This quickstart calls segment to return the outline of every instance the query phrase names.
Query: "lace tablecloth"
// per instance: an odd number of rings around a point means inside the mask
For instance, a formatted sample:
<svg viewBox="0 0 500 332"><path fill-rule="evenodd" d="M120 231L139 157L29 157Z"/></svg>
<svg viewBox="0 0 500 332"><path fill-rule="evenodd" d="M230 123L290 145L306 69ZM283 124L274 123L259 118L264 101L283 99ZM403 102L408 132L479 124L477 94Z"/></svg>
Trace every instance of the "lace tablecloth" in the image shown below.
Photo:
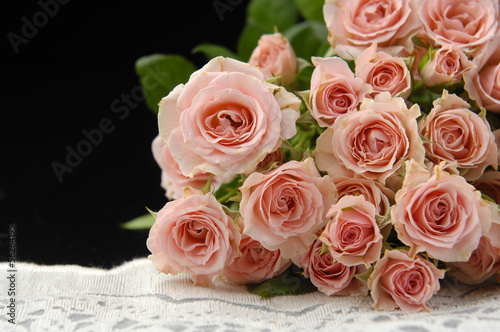
<svg viewBox="0 0 500 332"><path fill-rule="evenodd" d="M498 331L500 327L500 285L492 282L480 287L468 287L445 281L438 295L433 297L430 304L433 312L413 314L375 311L371 307L372 301L370 297L329 297L319 292L293 296L282 296L264 300L247 292L245 287L230 286L221 282L212 288L193 286L188 275L169 276L156 272L146 258L132 261L111 270L105 270L68 265L62 266L42 266L25 263L16 263L15 325L8 322L9 309L7 305L12 297L8 293L9 284L7 263L0 265L6 267L1 287L0 300L1 306L0 331L301 331L305 330L330 331L399 331L414 332L437 331Z"/></svg>

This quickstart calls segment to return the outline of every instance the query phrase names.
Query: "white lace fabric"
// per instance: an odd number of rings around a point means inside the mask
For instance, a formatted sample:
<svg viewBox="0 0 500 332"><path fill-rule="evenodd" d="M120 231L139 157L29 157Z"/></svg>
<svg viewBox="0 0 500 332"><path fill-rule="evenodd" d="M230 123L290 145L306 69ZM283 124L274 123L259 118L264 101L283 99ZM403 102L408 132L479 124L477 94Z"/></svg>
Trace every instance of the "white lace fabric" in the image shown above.
<svg viewBox="0 0 500 332"><path fill-rule="evenodd" d="M371 297L333 296L329 297L319 292L292 296L282 296L266 299L248 293L245 287L228 285L221 281L211 288L193 286L189 276L181 274L175 276L165 275L154 270L150 261L145 258L131 261L113 269L107 270L70 265L45 266L28 263L16 263L16 312L15 325L8 322L8 281L5 276L0 284L0 331L329 331L396 331L415 332L438 331L478 331L482 332L500 330L500 284L493 281L474 287L444 281L438 294L431 299L429 306L433 311L426 313L406 314L400 311L377 311L371 308L372 301Z"/></svg>

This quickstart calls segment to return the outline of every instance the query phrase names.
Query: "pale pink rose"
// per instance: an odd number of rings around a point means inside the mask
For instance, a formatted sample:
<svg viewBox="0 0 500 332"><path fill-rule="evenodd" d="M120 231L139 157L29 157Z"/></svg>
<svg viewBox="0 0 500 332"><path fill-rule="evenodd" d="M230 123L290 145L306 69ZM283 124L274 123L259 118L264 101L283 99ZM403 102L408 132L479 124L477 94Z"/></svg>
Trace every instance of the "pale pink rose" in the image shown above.
<svg viewBox="0 0 500 332"><path fill-rule="evenodd" d="M360 195L375 206L376 213L383 216L387 214L394 200L395 193L389 188L373 180L360 177L336 176L338 177L333 177L333 181L336 186L338 191L339 199L345 196L351 195L355 196Z"/></svg>
<svg viewBox="0 0 500 332"><path fill-rule="evenodd" d="M443 46L436 50L431 51L430 57L425 61L429 61L423 67L420 73L420 75L425 85L432 87L433 86L445 84L456 84L462 82L463 72L470 70L476 66L473 62L468 59L467 55L454 44L449 44Z"/></svg>
<svg viewBox="0 0 500 332"><path fill-rule="evenodd" d="M257 46L252 53L249 60L249 64L255 66L264 71L269 76L283 76L280 80L283 85L293 82L297 73L297 60L296 55L289 41L280 33L277 32L273 34L265 34L260 37Z"/></svg>
<svg viewBox="0 0 500 332"><path fill-rule="evenodd" d="M294 261L297 266L304 268L304 276L310 279L311 283L318 288L318 290L329 296L334 295L340 295L363 296L367 295L368 291L366 283L355 277L355 275L366 271L363 266L347 266L335 260L328 250L322 250L322 241L316 240L311 246L308 252L294 258Z"/></svg>
<svg viewBox="0 0 500 332"><path fill-rule="evenodd" d="M419 165L413 161L408 161L405 166L406 171L403 186L396 194L396 203L391 209L391 220L399 238L402 242L410 247L410 255L412 256L419 252L426 252L430 257L447 262L467 261L478 245L480 239L489 229L493 218L491 204L483 200L480 193L461 176L447 173L442 169L444 165L437 165L431 172Z"/></svg>
<svg viewBox="0 0 500 332"><path fill-rule="evenodd" d="M477 67L465 73L464 74L465 89L468 93L470 98L476 101L479 105L492 112L500 113L500 35L498 38L488 43L484 52L474 58L473 62Z"/></svg>
<svg viewBox="0 0 500 332"><path fill-rule="evenodd" d="M324 230L320 236L320 240L327 245L330 253L334 259L343 264L349 266L354 266L364 264L367 268L381 257L382 245L382 236L375 217L376 214L374 205L366 200L363 196L343 196L336 204L332 205L327 215L330 218Z"/></svg>
<svg viewBox="0 0 500 332"><path fill-rule="evenodd" d="M327 172L331 177L340 176L351 176L357 174L367 178L376 180L384 184L389 177L396 174L405 160L414 159L423 164L425 152L418 131L416 118L421 115L417 103L408 109L403 98L392 98L387 91L376 96L374 100L365 98L358 111L340 116L336 121L333 128L329 128L321 134L317 141L316 148L313 153L319 169Z"/></svg>
<svg viewBox="0 0 500 332"><path fill-rule="evenodd" d="M257 241L246 235L242 235L239 249L242 255L236 258L233 262L223 270L222 276L228 283L242 285L240 284L259 283L272 278L284 272L292 263L290 259L284 259L281 255L280 250L270 251L265 248Z"/></svg>
<svg viewBox="0 0 500 332"><path fill-rule="evenodd" d="M445 162L444 168L451 172L456 168L466 172L461 174L469 181L479 178L487 167L491 166L496 169L498 165L498 148L495 142L495 138L487 121L484 112L478 115L470 110L470 105L461 98L444 90L441 98L434 100L431 112L419 121L419 133L428 141L423 144L426 151L426 157L435 163Z"/></svg>
<svg viewBox="0 0 500 332"><path fill-rule="evenodd" d="M376 43L387 52L393 55L410 55L414 49L411 39L420 29L420 24L416 9L417 1L411 0L326 0L323 10L325 20L329 33L328 40L337 54L345 59L355 58L365 49L369 47L372 43Z"/></svg>
<svg viewBox="0 0 500 332"><path fill-rule="evenodd" d="M185 187L190 187L201 190L210 178L210 173L200 171L196 171L192 178L183 175L178 165L173 158L166 143L165 144L159 135L152 141L152 151L154 158L161 170L161 186L166 192L166 197L170 200L177 199L183 197ZM231 181L232 178L234 178L234 174L226 173L219 176L212 176L211 183L211 188L214 192L224 183Z"/></svg>
<svg viewBox="0 0 500 332"><path fill-rule="evenodd" d="M377 51L377 45L373 44L362 52L355 61L355 76L374 87L371 96L387 91L394 97L400 96L406 99L411 92L411 74L405 62L402 58L393 56L388 53L381 51Z"/></svg>
<svg viewBox="0 0 500 332"><path fill-rule="evenodd" d="M286 163L279 167L263 173L255 172L249 175L240 189L242 196L240 204L240 211L244 225L243 232L261 243L263 247L271 251L280 249L283 258L291 258L306 251L316 238L315 232L322 228L326 223L326 214L329 206L337 201L337 192L335 186L329 177L320 175L311 157L301 162L291 161Z"/></svg>
<svg viewBox="0 0 500 332"><path fill-rule="evenodd" d="M494 37L498 27L499 9L498 0L464 0L460 1L452 0L420 0L418 13L421 20L423 29L434 42L437 45L445 45L454 44L461 49L473 50L485 44Z"/></svg>
<svg viewBox="0 0 500 332"><path fill-rule="evenodd" d="M487 195L489 197L493 200L498 204L500 204L500 171L490 170L483 173L481 177L471 182L472 185L483 194Z"/></svg>
<svg viewBox="0 0 500 332"><path fill-rule="evenodd" d="M279 148L283 140L293 137L296 132L295 120L299 117L300 99L282 87L266 82L263 73L258 69L248 64L230 58L216 57L199 70L192 74L188 83L179 85L160 101L158 119L160 135L167 144L171 153L185 176L191 177L199 170L219 175L226 173L251 173L265 157Z"/></svg>
<svg viewBox="0 0 500 332"><path fill-rule="evenodd" d="M426 304L432 296L438 292L440 288L439 280L445 277L445 271L437 269L434 264L418 255L411 258L406 251L400 250L386 250L384 256L374 265L374 269L368 280L368 286L370 290L370 294L374 301L373 308L379 310L392 310L399 308L403 311L409 313L423 311L430 311Z"/></svg>
<svg viewBox="0 0 500 332"><path fill-rule="evenodd" d="M331 127L338 116L342 114L353 112L364 98L366 94L371 92L372 88L361 79L355 77L346 61L338 57L325 58L313 57L312 61L315 67L311 77L311 82L309 102L311 115L315 118L320 126L325 127Z"/></svg>
<svg viewBox="0 0 500 332"><path fill-rule="evenodd" d="M156 220L151 229L147 241L147 246L151 253L148 257L158 271L168 274L186 273L191 275L194 282L198 284L210 286L225 267L232 263L239 254L238 249L241 237L239 230L233 221L225 212L222 206L211 193L204 194L198 191L187 187L183 198L168 202L157 214Z"/></svg>
<svg viewBox="0 0 500 332"><path fill-rule="evenodd" d="M450 268L450 274L456 278L461 282L467 284L479 284L500 271L500 247L494 247L487 236L483 236L476 250L471 255L470 259L466 262L447 263L445 267Z"/></svg>

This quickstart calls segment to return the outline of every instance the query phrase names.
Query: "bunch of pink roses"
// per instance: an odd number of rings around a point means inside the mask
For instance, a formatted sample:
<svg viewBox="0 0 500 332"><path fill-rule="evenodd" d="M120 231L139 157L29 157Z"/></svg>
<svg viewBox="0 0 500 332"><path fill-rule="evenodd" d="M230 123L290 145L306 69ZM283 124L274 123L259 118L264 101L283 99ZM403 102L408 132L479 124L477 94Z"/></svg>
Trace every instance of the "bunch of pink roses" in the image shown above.
<svg viewBox="0 0 500 332"><path fill-rule="evenodd" d="M147 242L155 269L168 274L188 273L196 284L213 285L217 277L231 284L255 284L279 276L293 264L325 295L371 295L374 309L400 309L409 312L428 310L428 301L440 288L440 281L446 275L468 284L478 284L493 276L500 281L500 200L499 143L494 113L500 112L500 12L498 0L378 0L366 1L326 0L323 9L331 50L308 59L298 59L289 41L281 33L263 34L248 62L216 56L160 101L158 114L159 134L152 144L153 155L163 171L161 184L169 201L157 214ZM299 90L297 81L307 67L311 70L309 90Z"/></svg>

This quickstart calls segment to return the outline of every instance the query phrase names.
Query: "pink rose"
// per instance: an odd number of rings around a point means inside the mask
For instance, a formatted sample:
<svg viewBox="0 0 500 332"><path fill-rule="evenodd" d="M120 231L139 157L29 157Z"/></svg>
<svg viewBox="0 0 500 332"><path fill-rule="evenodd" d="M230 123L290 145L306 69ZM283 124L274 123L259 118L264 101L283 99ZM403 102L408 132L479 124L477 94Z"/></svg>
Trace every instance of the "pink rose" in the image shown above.
<svg viewBox="0 0 500 332"><path fill-rule="evenodd" d="M404 160L413 159L423 163L425 152L418 131L416 118L421 114L417 103L408 109L403 98L392 98L387 91L376 96L374 100L365 98L358 111L340 116L336 121L333 128L329 128L321 134L317 141L316 149L313 153L319 169L327 172L332 177L341 175L346 176L360 175L366 178L377 180L384 185L388 178L398 172Z"/></svg>
<svg viewBox="0 0 500 332"><path fill-rule="evenodd" d="M476 101L479 105L492 112L500 113L500 36L494 40L488 43L484 52L477 56L473 61L476 66L475 68L465 73L464 74L465 89L468 93L470 98Z"/></svg>
<svg viewBox="0 0 500 332"><path fill-rule="evenodd" d="M375 43L392 55L410 55L414 49L411 39L420 29L420 24L416 9L416 1L412 0L361 0L357 1L345 0L326 0L323 10L326 24L329 31L328 39L335 52L344 59L356 58L362 51Z"/></svg>
<svg viewBox="0 0 500 332"><path fill-rule="evenodd" d="M373 87L373 91L371 96L387 91L394 97L400 96L404 98L408 97L411 91L411 74L406 64L402 58L393 56L388 53L381 51L377 51L377 45L373 44L362 52L355 61L355 75Z"/></svg>
<svg viewBox="0 0 500 332"><path fill-rule="evenodd" d="M396 203L391 209L391 220L400 240L410 247L410 257L419 252L426 252L430 257L447 262L467 261L473 251L477 248L480 239L490 228L492 217L491 204L482 200L480 193L462 177L458 175L453 175L443 171L443 164L435 166L431 173L413 161L408 161L406 165L406 172L402 188L396 194Z"/></svg>
<svg viewBox="0 0 500 332"><path fill-rule="evenodd" d="M500 171L489 170L483 173L481 177L471 182L472 185L483 194L487 195L489 197L494 200L498 204L500 204Z"/></svg>
<svg viewBox="0 0 500 332"><path fill-rule="evenodd" d="M355 196L362 195L367 201L372 203L375 207L377 215L386 215L389 211L391 204L394 200L395 193L390 189L373 180L360 177L337 176L333 178L333 181L336 186L338 191L339 198L350 195Z"/></svg>
<svg viewBox="0 0 500 332"><path fill-rule="evenodd" d="M433 86L445 84L455 84L461 82L463 73L475 67L474 63L468 59L467 55L454 44L448 44L436 50L431 51L430 57L423 61L428 61L422 68L420 75L426 85L431 87Z"/></svg>
<svg viewBox="0 0 500 332"><path fill-rule="evenodd" d="M291 258L298 254L305 252L316 238L315 232L326 224L326 213L329 206L336 202L337 192L334 184L328 176L321 177L311 157L301 162L291 161L286 163L279 167L264 173L255 172L249 175L240 189L242 196L240 204L240 211L244 225L243 232L261 243L263 247L271 251L280 249L283 258Z"/></svg>
<svg viewBox="0 0 500 332"><path fill-rule="evenodd" d="M253 66L230 58L216 57L207 63L204 67L192 74L186 85L180 84L160 101L158 119L161 138L168 144L170 152L185 176L191 177L199 170L219 175L226 173L250 173L269 154L278 149L284 139L290 138L296 134L295 122L299 115L300 99L282 87L266 82L263 73Z"/></svg>
<svg viewBox="0 0 500 332"><path fill-rule="evenodd" d="M173 158L166 143L165 144L159 135L152 141L152 150L154 158L161 170L161 187L166 190L166 197L170 200L181 198L183 196L185 187L191 187L201 190L210 178L210 173L200 171L196 171L192 178L187 177L183 175L178 165ZM234 176L228 173L218 176L213 176L211 180L212 189L215 191L219 188L221 184L231 181Z"/></svg>
<svg viewBox="0 0 500 332"><path fill-rule="evenodd" d="M461 98L444 90L441 98L436 99L433 103L434 107L428 115L419 121L419 133L429 141L423 144L426 150L426 157L435 163L445 162L444 168L453 173L452 168L456 167L467 172L463 176L469 181L479 178L487 167L491 166L496 169L498 165L498 148L495 142L495 138L483 111L478 115L470 110L470 105Z"/></svg>
<svg viewBox="0 0 500 332"><path fill-rule="evenodd" d="M365 83L359 78L355 78L346 61L338 57L326 58L313 57L312 61L315 67L311 77L311 84L309 101L311 114L317 121L320 126L325 127L331 127L336 119L339 115L352 112L357 109L359 103L362 101L366 94L371 92L371 86Z"/></svg>
<svg viewBox="0 0 500 332"><path fill-rule="evenodd" d="M249 64L257 67L270 77L282 75L281 82L285 85L290 83L294 80L297 73L297 59L294 51L288 40L281 33L276 33L272 34L265 34L261 36L258 42L258 46L254 50L250 57Z"/></svg>
<svg viewBox="0 0 500 332"><path fill-rule="evenodd" d="M379 310L393 310L397 308L409 313L422 311L429 311L426 305L430 298L439 291L440 287L439 280L445 277L445 271L437 269L432 263L418 255L414 257L409 257L407 252L402 250L387 250L382 258L375 264L374 269L368 280L368 286L371 292L370 293L374 301L373 308Z"/></svg>
<svg viewBox="0 0 500 332"><path fill-rule="evenodd" d="M166 274L176 274L180 272L190 274L195 284L212 285L217 276L239 255L238 248L241 236L233 221L225 212L222 206L211 193L203 195L201 192L187 188L184 197L167 203L158 213L155 222L150 231L147 241L147 246L151 253L149 257L156 269Z"/></svg>
<svg viewBox="0 0 500 332"><path fill-rule="evenodd" d="M327 215L330 219L320 237L320 240L327 245L330 253L334 259L343 264L348 266L352 266L364 264L367 268L380 258L382 247L382 236L375 217L375 206L371 203L365 200L364 196L344 196L335 204L330 209Z"/></svg>
<svg viewBox="0 0 500 332"><path fill-rule="evenodd" d="M479 284L500 271L500 246L496 247L492 245L491 241L487 236L483 236L476 250L471 255L470 259L466 262L449 263L446 265L450 270L450 274L457 278L460 282L467 284ZM500 232L500 226L497 226L497 232Z"/></svg>
<svg viewBox="0 0 500 332"><path fill-rule="evenodd" d="M499 12L498 7L498 0L465 0L457 2L456 0L420 0L418 13L422 23L422 27L435 44L444 46L445 45L454 44L461 49L472 50L485 44L494 37L498 27Z"/></svg>
<svg viewBox="0 0 500 332"><path fill-rule="evenodd" d="M222 274L224 279L228 282L234 284L240 284L259 283L272 278L284 272L291 264L291 260L282 258L280 250L270 251L263 247L259 242L254 240L247 235L243 235L241 241L239 249L242 255L236 258L233 263L226 267Z"/></svg>
<svg viewBox="0 0 500 332"><path fill-rule="evenodd" d="M310 279L311 283L316 286L318 290L329 296L334 295L359 295L363 296L368 294L368 290L365 283L355 277L355 274L366 272L363 267L351 266L347 266L335 260L332 256L329 251L322 251L322 241L316 240L311 246L309 251L293 259L297 266L304 268L304 276Z"/></svg>

